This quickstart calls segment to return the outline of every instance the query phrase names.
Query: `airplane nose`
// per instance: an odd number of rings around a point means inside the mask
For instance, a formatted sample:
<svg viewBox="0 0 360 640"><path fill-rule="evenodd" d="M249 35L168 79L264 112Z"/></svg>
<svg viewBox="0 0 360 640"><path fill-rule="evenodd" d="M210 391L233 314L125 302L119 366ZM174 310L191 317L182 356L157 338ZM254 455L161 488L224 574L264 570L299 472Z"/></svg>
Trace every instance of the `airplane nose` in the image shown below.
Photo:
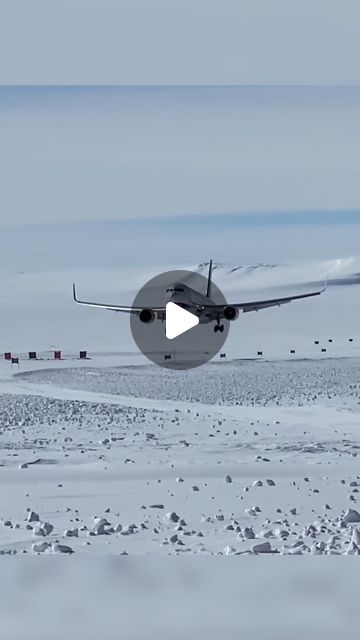
<svg viewBox="0 0 360 640"><path fill-rule="evenodd" d="M186 309L190 306L188 303L184 302L184 298L182 297L180 297L176 294L172 294L171 298L171 302L184 309Z"/></svg>

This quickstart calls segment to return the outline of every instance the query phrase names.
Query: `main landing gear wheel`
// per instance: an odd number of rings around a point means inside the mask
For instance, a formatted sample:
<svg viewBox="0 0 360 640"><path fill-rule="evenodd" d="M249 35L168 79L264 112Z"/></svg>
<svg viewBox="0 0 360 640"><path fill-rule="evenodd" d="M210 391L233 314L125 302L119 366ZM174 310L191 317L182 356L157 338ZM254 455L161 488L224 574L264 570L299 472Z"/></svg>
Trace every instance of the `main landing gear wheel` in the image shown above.
<svg viewBox="0 0 360 640"><path fill-rule="evenodd" d="M219 331L219 332L223 333L224 329L224 325L222 324L219 325L215 325L214 330L215 334L216 333Z"/></svg>

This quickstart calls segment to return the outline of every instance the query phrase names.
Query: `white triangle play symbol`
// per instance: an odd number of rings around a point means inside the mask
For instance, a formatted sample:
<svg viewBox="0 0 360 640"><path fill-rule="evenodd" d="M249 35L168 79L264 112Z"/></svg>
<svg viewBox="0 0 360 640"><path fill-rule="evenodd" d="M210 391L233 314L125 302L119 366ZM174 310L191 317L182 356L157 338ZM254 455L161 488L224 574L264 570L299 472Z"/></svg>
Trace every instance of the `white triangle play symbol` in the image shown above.
<svg viewBox="0 0 360 640"><path fill-rule="evenodd" d="M166 303L166 337L171 340L191 329L199 324L199 318L193 314L172 302Z"/></svg>

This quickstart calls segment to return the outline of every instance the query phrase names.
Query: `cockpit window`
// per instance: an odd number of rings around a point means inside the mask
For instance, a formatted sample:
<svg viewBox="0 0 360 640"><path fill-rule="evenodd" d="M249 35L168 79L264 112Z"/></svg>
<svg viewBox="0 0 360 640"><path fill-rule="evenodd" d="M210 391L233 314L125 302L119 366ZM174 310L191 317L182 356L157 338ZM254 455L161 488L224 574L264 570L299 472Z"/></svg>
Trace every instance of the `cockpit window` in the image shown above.
<svg viewBox="0 0 360 640"><path fill-rule="evenodd" d="M168 292L184 292L184 289L180 287L175 287L173 288L169 288L165 291Z"/></svg>
<svg viewBox="0 0 360 640"><path fill-rule="evenodd" d="M179 287L175 287L174 290L176 292L184 292L184 289Z"/></svg>

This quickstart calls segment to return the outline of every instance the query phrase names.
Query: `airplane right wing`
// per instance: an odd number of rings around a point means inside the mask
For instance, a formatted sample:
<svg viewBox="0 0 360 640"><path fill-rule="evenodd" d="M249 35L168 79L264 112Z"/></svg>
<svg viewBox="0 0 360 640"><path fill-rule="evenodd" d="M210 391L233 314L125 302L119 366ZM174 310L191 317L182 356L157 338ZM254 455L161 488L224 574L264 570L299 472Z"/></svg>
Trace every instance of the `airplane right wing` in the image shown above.
<svg viewBox="0 0 360 640"><path fill-rule="evenodd" d="M256 302L252 302L238 305L235 305L245 313L252 311L257 311L262 309L271 307L276 306L280 306L284 304L287 304L293 301L318 296L322 294L325 289L320 290L322 291L291 296L275 299L265 300Z"/></svg>
<svg viewBox="0 0 360 640"><path fill-rule="evenodd" d="M270 299L248 302L231 304L227 305L245 313L262 310L263 309L290 303L292 301L304 299L321 295L326 289L327 285L320 290L315 292ZM210 312L216 310L220 310L220 306L216 305L213 307L209 306L208 308Z"/></svg>
<svg viewBox="0 0 360 640"><path fill-rule="evenodd" d="M132 314L140 313L143 309L143 307L128 306L122 305L109 305L109 304L93 302L89 301L85 301L78 299L76 292L76 286L77 285L73 284L73 298L76 303L82 305L91 307L95 307L109 310L117 312L120 312ZM167 308L163 307L151 307L151 310L158 314L165 313Z"/></svg>

